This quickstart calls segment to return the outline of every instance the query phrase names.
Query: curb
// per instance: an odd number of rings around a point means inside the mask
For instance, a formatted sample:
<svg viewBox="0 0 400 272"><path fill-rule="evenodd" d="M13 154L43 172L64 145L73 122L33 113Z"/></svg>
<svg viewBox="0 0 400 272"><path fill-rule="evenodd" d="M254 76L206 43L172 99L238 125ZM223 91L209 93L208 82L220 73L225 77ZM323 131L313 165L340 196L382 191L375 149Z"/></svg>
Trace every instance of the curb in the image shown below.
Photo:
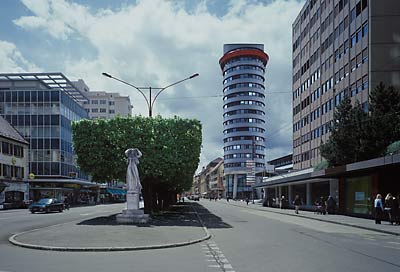
<svg viewBox="0 0 400 272"><path fill-rule="evenodd" d="M381 230L373 228L357 225L346 223L328 220L326 219L322 219L309 217L299 214L293 214L274 211L263 209L256 207L252 208L244 206L239 205L232 203L233 204L229 204L237 207L241 207L249 209L259 210L260 211L273 213L278 214L286 215L290 216L299 217L311 220L330 223L340 225L357 228L387 234L396 236L400 236L400 233L393 232L385 230ZM223 204L228 205L227 203L222 202Z"/></svg>
<svg viewBox="0 0 400 272"><path fill-rule="evenodd" d="M140 246L130 247L67 247L47 246L32 244L25 243L17 241L16 238L20 235L27 233L33 232L42 228L27 231L19 233L13 235L8 239L10 243L16 246L38 250L57 251L82 252L100 252L123 251L132 251L147 250L168 248L179 247L195 244L210 239L211 235L204 223L195 209L191 206L195 212L198 219L202 226L202 228L206 235L203 237L198 239L186 241L187 242L174 243L155 245ZM68 224L74 221L70 222L48 226L49 227L55 227L53 226ZM81 220L74 220L79 221Z"/></svg>

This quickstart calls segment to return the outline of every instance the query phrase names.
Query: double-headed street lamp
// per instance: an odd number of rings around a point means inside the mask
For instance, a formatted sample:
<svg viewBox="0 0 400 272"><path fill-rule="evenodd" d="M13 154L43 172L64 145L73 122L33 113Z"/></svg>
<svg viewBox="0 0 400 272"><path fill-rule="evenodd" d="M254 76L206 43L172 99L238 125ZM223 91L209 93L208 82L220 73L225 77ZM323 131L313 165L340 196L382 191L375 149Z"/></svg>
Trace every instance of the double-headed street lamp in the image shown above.
<svg viewBox="0 0 400 272"><path fill-rule="evenodd" d="M149 113L149 117L152 117L153 106L154 106L155 101L160 94L162 92L166 89L170 87L178 84L187 80L188 80L192 79L200 75L196 73L186 78L161 88L145 87L137 87L127 82L117 78L107 73L102 73L102 75L106 76L106 77L114 79L118 81L134 88L140 92L143 96L144 97L147 104ZM153 100L152 98L152 90L158 90L157 94L155 96ZM149 90L149 100L147 97L143 92L142 90Z"/></svg>

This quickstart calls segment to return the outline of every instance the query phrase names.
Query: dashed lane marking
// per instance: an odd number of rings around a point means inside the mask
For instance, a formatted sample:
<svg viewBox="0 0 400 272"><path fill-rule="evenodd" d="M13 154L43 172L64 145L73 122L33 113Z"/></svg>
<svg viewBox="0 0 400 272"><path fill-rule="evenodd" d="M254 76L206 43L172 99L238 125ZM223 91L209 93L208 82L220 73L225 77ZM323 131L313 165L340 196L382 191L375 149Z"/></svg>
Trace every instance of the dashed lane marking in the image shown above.
<svg viewBox="0 0 400 272"><path fill-rule="evenodd" d="M211 268L218 268L221 270L219 271L228 272L235 272L233 269L232 265L230 264L228 260L219 248L214 242L209 242L204 245L203 246L203 250L207 258L206 261L210 263L214 262L217 264L209 264L208 267ZM211 256L214 259L210 259Z"/></svg>

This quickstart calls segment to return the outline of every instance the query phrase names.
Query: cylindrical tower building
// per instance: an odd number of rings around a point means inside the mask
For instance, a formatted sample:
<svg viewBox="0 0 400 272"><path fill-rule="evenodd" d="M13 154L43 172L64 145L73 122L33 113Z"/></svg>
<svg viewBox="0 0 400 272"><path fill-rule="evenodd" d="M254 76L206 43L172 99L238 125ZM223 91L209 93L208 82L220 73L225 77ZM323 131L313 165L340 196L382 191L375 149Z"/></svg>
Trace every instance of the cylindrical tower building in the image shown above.
<svg viewBox="0 0 400 272"><path fill-rule="evenodd" d="M264 75L266 66L269 59L268 55L264 51L264 46L261 44L224 44L224 54L219 62L223 75L223 122L224 144L224 166L225 180L227 196L235 198L241 198L250 197L251 187L246 182L246 177L250 170L248 165L255 165L255 173L263 171L265 164L265 89L264 85L265 79Z"/></svg>

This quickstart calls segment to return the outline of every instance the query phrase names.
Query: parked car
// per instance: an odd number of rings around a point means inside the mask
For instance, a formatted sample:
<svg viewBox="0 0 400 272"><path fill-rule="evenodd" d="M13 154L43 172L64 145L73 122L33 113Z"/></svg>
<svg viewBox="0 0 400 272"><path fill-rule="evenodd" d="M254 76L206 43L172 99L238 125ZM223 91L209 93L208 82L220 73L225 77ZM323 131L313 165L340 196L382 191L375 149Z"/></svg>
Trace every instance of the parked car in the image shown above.
<svg viewBox="0 0 400 272"><path fill-rule="evenodd" d="M62 212L64 209L64 204L57 199L53 198L45 198L41 199L37 202L34 203L29 206L29 211L30 209L31 213L39 212L43 212L47 213L53 211L57 211Z"/></svg>
<svg viewBox="0 0 400 272"><path fill-rule="evenodd" d="M201 200L200 199L200 196L196 194L197 195L193 195L192 198L192 200L197 201Z"/></svg>

